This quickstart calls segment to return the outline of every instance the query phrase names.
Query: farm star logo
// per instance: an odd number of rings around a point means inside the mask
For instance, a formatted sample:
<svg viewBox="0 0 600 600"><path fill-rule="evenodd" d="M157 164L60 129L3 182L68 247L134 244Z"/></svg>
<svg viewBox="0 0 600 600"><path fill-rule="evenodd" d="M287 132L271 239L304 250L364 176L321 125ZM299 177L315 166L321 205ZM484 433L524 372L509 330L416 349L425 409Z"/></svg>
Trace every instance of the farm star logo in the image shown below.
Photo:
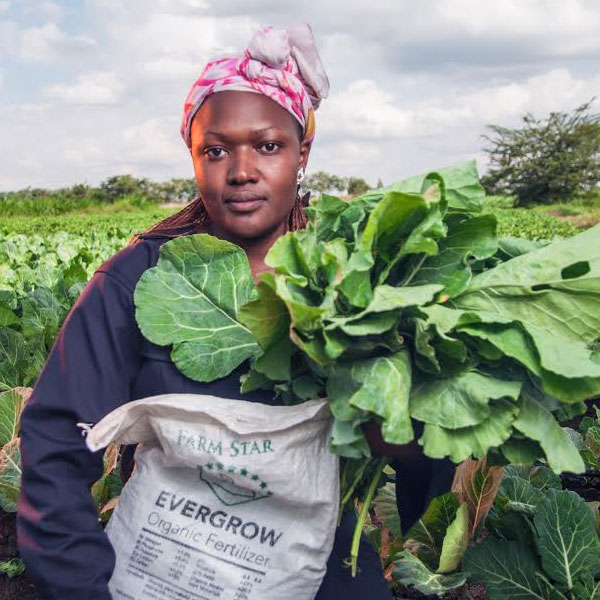
<svg viewBox="0 0 600 600"><path fill-rule="evenodd" d="M227 465L220 462L209 462L204 465L198 467L200 481L207 485L218 500L226 506L233 506L263 499L273 495L266 482L257 475L250 472L244 467L237 467L233 465Z"/></svg>

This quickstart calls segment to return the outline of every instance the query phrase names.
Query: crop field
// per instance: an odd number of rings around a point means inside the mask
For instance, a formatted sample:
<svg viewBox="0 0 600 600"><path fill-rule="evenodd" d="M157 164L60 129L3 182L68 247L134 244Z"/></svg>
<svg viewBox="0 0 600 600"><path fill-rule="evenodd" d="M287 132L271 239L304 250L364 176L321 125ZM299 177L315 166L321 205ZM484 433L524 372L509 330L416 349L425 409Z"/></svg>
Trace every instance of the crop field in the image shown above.
<svg viewBox="0 0 600 600"><path fill-rule="evenodd" d="M0 391L16 386L27 386L33 383L58 332L59 327L71 306L96 268L105 260L125 246L134 233L142 231L178 209L153 206L145 210L117 212L104 211L87 214L69 214L53 216L24 216L4 217L0 223L0 345L14 349L14 361L0 364ZM581 221L565 220L560 208L545 207L541 210L507 207L508 202L505 198L492 197L484 210L497 216L500 236L525 237L534 240L568 237L595 223L595 214L587 214L582 221L580 208L577 214Z"/></svg>

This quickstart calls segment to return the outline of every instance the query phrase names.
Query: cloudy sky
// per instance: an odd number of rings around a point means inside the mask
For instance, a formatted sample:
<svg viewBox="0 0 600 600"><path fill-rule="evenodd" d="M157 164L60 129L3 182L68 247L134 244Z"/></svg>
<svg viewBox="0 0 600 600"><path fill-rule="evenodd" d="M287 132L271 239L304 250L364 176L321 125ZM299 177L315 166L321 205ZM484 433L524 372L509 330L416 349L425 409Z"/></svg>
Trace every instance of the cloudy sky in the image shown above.
<svg viewBox="0 0 600 600"><path fill-rule="evenodd" d="M213 56L243 50L256 28L268 23L280 26L305 20L312 26L331 84L330 94L317 113L317 134L308 170L363 177L374 185L380 177L385 184L414 173L475 157L485 169L482 134L487 123L517 125L524 111L543 116L553 110L570 110L600 93L600 2L596 0L343 0L288 2L277 0L0 0L0 191L35 186L54 187L82 182L96 184L111 174L129 173L158 181L192 176L191 161L178 132L183 99L203 64Z"/></svg>

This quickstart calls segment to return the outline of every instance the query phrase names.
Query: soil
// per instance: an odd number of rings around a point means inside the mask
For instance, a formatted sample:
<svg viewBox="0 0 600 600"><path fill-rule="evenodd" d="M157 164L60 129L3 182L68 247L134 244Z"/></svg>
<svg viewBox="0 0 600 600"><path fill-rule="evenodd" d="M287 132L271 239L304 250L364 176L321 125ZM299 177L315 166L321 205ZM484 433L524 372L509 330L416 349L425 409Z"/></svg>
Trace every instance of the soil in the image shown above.
<svg viewBox="0 0 600 600"><path fill-rule="evenodd" d="M0 600L41 600L41 596L36 591L34 587L25 574L10 579L5 575L0 574ZM17 543L15 525L15 514L3 512L0 508L0 562L18 557Z"/></svg>

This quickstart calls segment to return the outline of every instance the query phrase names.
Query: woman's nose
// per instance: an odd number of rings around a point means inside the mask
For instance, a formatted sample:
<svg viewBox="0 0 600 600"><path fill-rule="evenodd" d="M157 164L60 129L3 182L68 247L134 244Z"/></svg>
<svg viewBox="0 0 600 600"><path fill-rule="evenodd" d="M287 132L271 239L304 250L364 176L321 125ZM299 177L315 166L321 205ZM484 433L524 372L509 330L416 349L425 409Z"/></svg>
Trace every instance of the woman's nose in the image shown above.
<svg viewBox="0 0 600 600"><path fill-rule="evenodd" d="M239 185L251 181L256 181L256 173L252 148L237 150L233 155L233 159L230 163L230 168L228 174L228 183L231 185Z"/></svg>

